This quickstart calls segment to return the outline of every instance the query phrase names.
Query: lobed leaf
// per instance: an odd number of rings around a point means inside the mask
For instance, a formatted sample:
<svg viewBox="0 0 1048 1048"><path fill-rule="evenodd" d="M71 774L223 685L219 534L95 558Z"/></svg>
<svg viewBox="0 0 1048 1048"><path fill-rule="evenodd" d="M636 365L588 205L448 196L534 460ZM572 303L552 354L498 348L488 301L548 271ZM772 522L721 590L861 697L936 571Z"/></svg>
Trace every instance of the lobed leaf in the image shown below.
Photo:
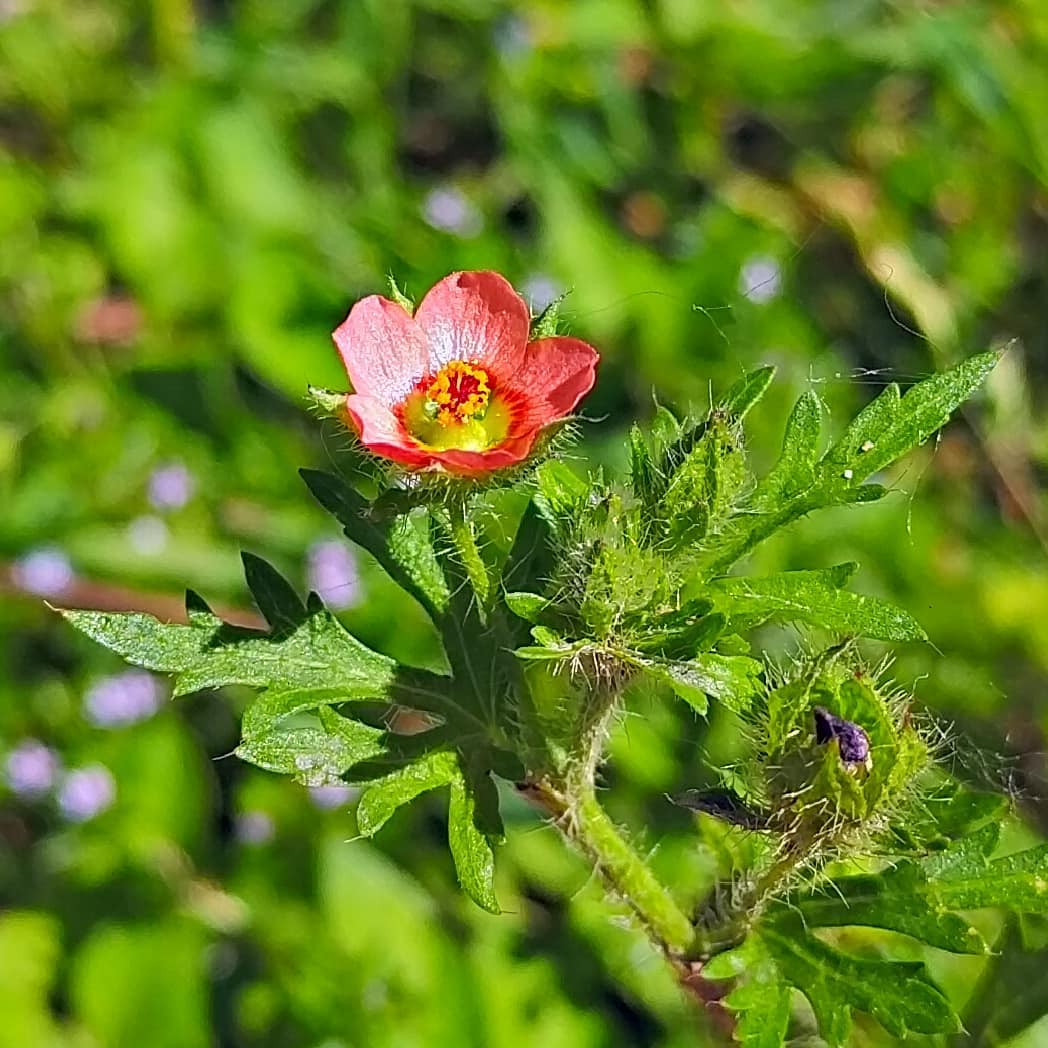
<svg viewBox="0 0 1048 1048"><path fill-rule="evenodd" d="M937 895L944 905L952 909L974 909L986 907L1003 907L1019 913L1048 914L1048 844L994 859L988 859L999 833L999 825L991 823L944 853L929 857L922 864L927 874L935 880Z"/></svg>
<svg viewBox="0 0 1048 1048"><path fill-rule="evenodd" d="M1007 923L994 948L994 957L984 969L970 995L963 1016L965 1035L963 1043L970 1046L1002 1044L1019 1034L1048 1012L1048 948L1032 946L1026 942L1021 922L1013 917Z"/></svg>
<svg viewBox="0 0 1048 1048"><path fill-rule="evenodd" d="M771 471L758 483L751 500L751 506L755 509L772 506L807 490L811 487L818 455L818 443L825 406L821 398L814 391L807 391L798 399L787 422L779 459Z"/></svg>
<svg viewBox="0 0 1048 1048"><path fill-rule="evenodd" d="M980 933L958 914L950 912L951 906L937 881L930 879L917 863L903 862L878 874L838 878L824 888L791 898L790 903L809 927L868 926L902 933L935 947L957 953L985 954L988 948Z"/></svg>
<svg viewBox="0 0 1048 1048"><path fill-rule="evenodd" d="M840 589L855 570L855 564L844 564L828 569L786 572L762 577L733 576L716 580L709 584L710 593L731 620L743 619L747 628L773 618L788 621L801 621L843 634L895 641L920 640L927 639L923 629L908 613L882 600Z"/></svg>
<svg viewBox="0 0 1048 1048"><path fill-rule="evenodd" d="M360 833L372 837L399 808L424 792L446 785L460 773L457 755L450 750L440 750L425 755L416 761L371 783L362 795L357 811L357 822Z"/></svg>
<svg viewBox="0 0 1048 1048"><path fill-rule="evenodd" d="M839 951L806 932L800 920L792 916L787 919L764 922L756 937L785 980L802 991L811 1003L823 1037L830 1045L843 1045L849 1036L851 1008L856 1008L874 1016L891 1035L902 1036L909 1032L933 1034L955 1032L959 1026L957 1017L944 994L931 981L923 964L859 958Z"/></svg>
<svg viewBox="0 0 1048 1048"><path fill-rule="evenodd" d="M301 727L263 732L244 740L235 752L238 757L272 772L291 775L298 781L310 787L341 783L342 774L356 763L370 759L382 753L384 732L325 710L330 715L322 718L322 727Z"/></svg>
<svg viewBox="0 0 1048 1048"><path fill-rule="evenodd" d="M839 440L827 452L820 464L821 472L827 480L835 480L847 470L853 472L850 480L857 483L890 464L914 447L920 445L945 424L954 410L974 392L997 363L998 355L992 351L972 357L951 369L935 375L913 386L900 398L898 385L890 385L856 417Z"/></svg>
<svg viewBox="0 0 1048 1048"><path fill-rule="evenodd" d="M891 385L861 411L841 436L821 458L816 458L823 405L815 393L805 393L797 403L788 422L780 459L769 475L755 486L752 494L736 512L729 526L722 527L715 542L706 541L700 561L708 573L723 571L780 528L814 510L827 506L875 501L887 494L883 485L862 483L927 439L947 422L951 413L971 395L998 361L996 353L983 353L913 386L902 397L897 386Z"/></svg>
<svg viewBox="0 0 1048 1048"><path fill-rule="evenodd" d="M496 914L501 912L494 890L494 855L489 837L478 825L478 810L476 792L464 778L460 776L451 781L449 808L449 842L459 882L465 892L482 908Z"/></svg>
<svg viewBox="0 0 1048 1048"><path fill-rule="evenodd" d="M719 955L705 966L704 975L714 979L730 978L745 973L746 977L738 982L722 1003L738 1015L734 1038L745 1048L781 1048L786 1039L791 1012L791 988L768 953L761 950L755 939L751 939L742 947Z"/></svg>
<svg viewBox="0 0 1048 1048"><path fill-rule="evenodd" d="M764 671L761 663L746 656L724 655L716 653L701 653L690 659L674 660L642 655L635 652L616 651L617 655L653 679L668 684L674 692L702 714L707 710L707 695L738 711L749 707L759 688L759 676Z"/></svg>

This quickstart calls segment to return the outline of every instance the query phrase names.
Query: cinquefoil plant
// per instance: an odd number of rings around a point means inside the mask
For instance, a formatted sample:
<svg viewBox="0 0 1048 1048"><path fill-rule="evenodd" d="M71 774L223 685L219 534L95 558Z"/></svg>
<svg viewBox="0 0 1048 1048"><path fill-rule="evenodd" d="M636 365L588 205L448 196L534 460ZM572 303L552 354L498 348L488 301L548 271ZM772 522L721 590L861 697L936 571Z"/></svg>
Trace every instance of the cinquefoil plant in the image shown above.
<svg viewBox="0 0 1048 1048"><path fill-rule="evenodd" d="M373 467L367 495L340 475L303 471L310 492L427 612L444 642L447 673L405 667L354 639L312 594L304 601L265 561L244 555L247 582L270 629L262 633L225 624L194 593L187 596L188 625L165 624L145 615L66 611L71 623L137 665L174 675L176 695L238 683L259 690L244 717L239 757L309 784L349 781L365 787L356 813L361 833L375 835L398 808L425 791L447 788L450 847L462 887L479 905L496 913L494 850L503 837L495 779L505 780L534 801L593 865L690 989L707 980L735 980L726 1001L740 1042L776 1046L786 1038L796 989L807 997L825 1042L844 1044L853 1008L870 1013L895 1035L954 1031L958 1017L922 965L841 953L819 929L860 925L897 932L948 951L984 954L988 946L960 912L987 906L1048 912L1048 849L997 857L999 798L965 792L944 773L911 714L909 699L861 660L855 638L910 642L925 635L909 613L845 589L855 565L755 577L730 573L737 563L778 529L823 507L876 501L887 492L869 479L936 432L995 365L987 353L901 392L890 384L823 450L823 406L814 391L801 396L788 420L779 460L767 476L755 479L748 469L742 421L772 381L771 368L754 371L725 393L704 418L680 420L661 407L648 431L629 434L630 475L582 479L557 457L557 432L593 383L598 354L585 343L557 334L555 312L533 320L521 298L495 273L458 273L437 284L417 309L398 292L358 303L334 335L355 390L350 396L315 391L317 401L354 430ZM677 798L715 823L739 865L698 913L686 912L601 807L594 784L626 685L642 677L663 684L701 714L712 700L736 710L752 744L745 764L724 771L724 789ZM827 651L810 651L785 672L750 654L749 633L765 622L804 622L836 637ZM478 542L478 519L506 486L527 495L506 544ZM374 726L374 703L414 712L414 735Z"/></svg>

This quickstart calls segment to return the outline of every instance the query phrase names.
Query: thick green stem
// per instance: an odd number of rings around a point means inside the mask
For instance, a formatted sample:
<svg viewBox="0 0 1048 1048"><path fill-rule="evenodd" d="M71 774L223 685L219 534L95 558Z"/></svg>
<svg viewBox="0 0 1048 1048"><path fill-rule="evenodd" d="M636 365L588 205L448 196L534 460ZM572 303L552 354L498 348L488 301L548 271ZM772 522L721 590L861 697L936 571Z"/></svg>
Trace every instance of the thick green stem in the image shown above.
<svg viewBox="0 0 1048 1048"><path fill-rule="evenodd" d="M460 560L481 604L487 606L490 594L490 576L477 545L471 522L467 519L461 502L453 502L448 508L451 536Z"/></svg>
<svg viewBox="0 0 1048 1048"><path fill-rule="evenodd" d="M562 830L596 865L609 888L629 905L651 939L670 957L679 958L688 951L694 937L694 929L689 919L654 875L644 859L634 850L602 808L591 788L585 788L570 797L559 791L543 787L537 791L540 800L555 817Z"/></svg>

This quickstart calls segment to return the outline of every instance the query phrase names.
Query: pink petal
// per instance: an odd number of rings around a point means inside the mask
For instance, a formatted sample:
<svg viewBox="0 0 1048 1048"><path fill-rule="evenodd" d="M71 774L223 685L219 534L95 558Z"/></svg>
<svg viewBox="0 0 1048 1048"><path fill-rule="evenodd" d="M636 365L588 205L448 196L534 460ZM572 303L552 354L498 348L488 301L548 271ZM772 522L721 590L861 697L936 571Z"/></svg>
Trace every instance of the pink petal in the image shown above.
<svg viewBox="0 0 1048 1048"><path fill-rule="evenodd" d="M580 400L593 386L599 356L595 349L583 341L568 337L557 336L538 340L528 344L522 367L512 378L513 386L535 401L544 401L547 409L542 412L541 425L571 413Z"/></svg>
<svg viewBox="0 0 1048 1048"><path fill-rule="evenodd" d="M439 282L429 291L416 311L415 320L428 339L430 346L430 362L433 373L453 360L475 361L492 366L501 376L512 375L523 359L530 325L530 313L524 301L501 275L489 271L453 273Z"/></svg>
<svg viewBox="0 0 1048 1048"><path fill-rule="evenodd" d="M400 306L380 296L373 295L356 302L345 321L332 333L356 393L375 398L389 407L401 402L427 372L429 352L427 340L408 313Z"/></svg>
<svg viewBox="0 0 1048 1048"><path fill-rule="evenodd" d="M346 408L364 446L374 453L411 467L422 467L432 463L432 455L417 446L394 413L379 399L367 395L349 394L346 400Z"/></svg>

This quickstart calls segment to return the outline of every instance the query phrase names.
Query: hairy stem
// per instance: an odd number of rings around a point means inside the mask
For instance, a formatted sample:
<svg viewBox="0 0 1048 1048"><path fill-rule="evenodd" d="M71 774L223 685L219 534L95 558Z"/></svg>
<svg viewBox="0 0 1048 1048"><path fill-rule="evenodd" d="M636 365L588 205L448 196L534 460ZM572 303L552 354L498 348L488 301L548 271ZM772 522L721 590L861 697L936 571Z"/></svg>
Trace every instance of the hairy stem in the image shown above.
<svg viewBox="0 0 1048 1048"><path fill-rule="evenodd" d="M608 887L630 906L649 938L671 959L679 959L689 948L694 937L694 929L689 919L601 807L591 785L569 795L547 784L542 784L528 790L555 818L562 832L595 864Z"/></svg>
<svg viewBox="0 0 1048 1048"><path fill-rule="evenodd" d="M466 572L481 605L487 605L490 594L490 577L478 547L471 523L466 517L462 503L454 500L448 507L450 534L462 565Z"/></svg>

